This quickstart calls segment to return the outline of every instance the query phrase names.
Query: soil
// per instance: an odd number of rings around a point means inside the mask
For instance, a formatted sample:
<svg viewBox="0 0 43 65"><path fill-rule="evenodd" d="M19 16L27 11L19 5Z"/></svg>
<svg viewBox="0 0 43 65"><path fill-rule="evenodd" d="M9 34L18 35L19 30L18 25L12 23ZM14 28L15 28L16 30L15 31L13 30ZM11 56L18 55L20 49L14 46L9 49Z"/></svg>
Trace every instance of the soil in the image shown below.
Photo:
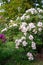
<svg viewBox="0 0 43 65"><path fill-rule="evenodd" d="M36 59L39 60L43 60L43 48L39 50L41 51L36 54Z"/></svg>

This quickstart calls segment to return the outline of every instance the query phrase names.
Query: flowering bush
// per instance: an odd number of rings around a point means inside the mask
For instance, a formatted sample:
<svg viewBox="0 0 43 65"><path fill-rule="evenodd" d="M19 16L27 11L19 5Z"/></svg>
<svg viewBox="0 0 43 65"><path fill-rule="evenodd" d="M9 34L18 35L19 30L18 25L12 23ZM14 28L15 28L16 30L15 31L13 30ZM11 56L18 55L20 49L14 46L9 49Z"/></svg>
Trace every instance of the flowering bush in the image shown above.
<svg viewBox="0 0 43 65"><path fill-rule="evenodd" d="M25 52L25 54L29 60L34 60L34 57L36 52L37 47L36 46L37 44L43 44L43 40L42 40L43 39L43 10L39 8L35 9L35 8L33 8L26 10L26 12L21 17L17 17L17 19L15 21L12 21L11 19L8 26L2 30L1 30L1 32L4 32L4 31L9 32L10 29L10 33L9 33L11 37L13 35L13 38L15 43L15 48L17 48L17 50L19 50L22 49L22 51L24 51ZM16 23L15 23L16 22ZM11 34L10 33L11 33Z"/></svg>

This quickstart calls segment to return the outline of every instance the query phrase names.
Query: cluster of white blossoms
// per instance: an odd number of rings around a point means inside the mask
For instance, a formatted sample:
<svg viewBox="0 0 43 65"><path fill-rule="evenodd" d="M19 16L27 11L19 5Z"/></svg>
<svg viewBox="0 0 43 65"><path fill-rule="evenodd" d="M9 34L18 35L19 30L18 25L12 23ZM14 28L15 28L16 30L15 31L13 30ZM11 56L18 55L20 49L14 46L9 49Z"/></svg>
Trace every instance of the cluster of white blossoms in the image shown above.
<svg viewBox="0 0 43 65"><path fill-rule="evenodd" d="M19 48L20 43L21 44L25 47L28 46L29 42L28 44L26 40L27 33L28 35L28 42L30 39L31 43L31 46L30 46L32 50L36 50L36 42L34 40L34 35L33 37L34 33L36 35L38 33L42 32L43 28L43 22L42 21L34 22L28 22L27 24L26 20L30 18L30 15L26 13L28 13L34 14L32 15L39 13L37 12L42 13L43 13L43 10L39 8L37 8L37 10L34 8L32 8L25 11L27 12L25 13L20 17L22 22L20 24L19 29L24 35L24 37L19 38L21 39L17 39L15 40L16 46L16 48ZM33 54L30 52L29 53L28 51L27 56L29 60L34 60ZM24 23L23 21L24 19ZM30 32L31 32L31 33L30 34ZM32 33L33 33L33 34L32 35Z"/></svg>
<svg viewBox="0 0 43 65"><path fill-rule="evenodd" d="M37 9L39 13L43 13L43 10L39 8L37 8Z"/></svg>
<svg viewBox="0 0 43 65"><path fill-rule="evenodd" d="M31 23L33 22L27 24L26 22L22 22L20 25L19 31L20 29L22 33L23 32L26 37L27 31L29 31L34 30L32 31L35 35L37 32L37 31L41 32L43 28L43 23L42 22L38 22L35 26L35 23ZM38 26L38 30L36 29Z"/></svg>
<svg viewBox="0 0 43 65"><path fill-rule="evenodd" d="M33 53L28 52L27 55L28 59L30 60L34 60L34 58L32 54Z"/></svg>
<svg viewBox="0 0 43 65"><path fill-rule="evenodd" d="M28 20L30 17L30 15L23 14L23 17L22 15L21 20L25 20L24 19Z"/></svg>
<svg viewBox="0 0 43 65"><path fill-rule="evenodd" d="M30 44L32 45L30 46L32 50L36 50L36 44L37 42L35 42L34 38L36 38L33 36L39 33L40 34L40 32L42 32L43 29L43 22L41 20L37 22L28 22L26 20L31 19L31 16L28 14L31 13L32 15L37 14L39 12L39 13L43 13L43 10L39 8L37 8L37 10L35 8L31 8L31 9L26 10L26 12L21 17L17 17L16 21L18 21L19 18L23 22L19 23L20 25L19 25L13 22L11 19L9 24L9 27L3 29L3 30L1 30L2 33L3 31L7 31L7 29L11 28L12 27L18 26L19 28L18 29L19 31L23 33L23 36L20 39L18 38L18 39L15 39L15 47L18 49L19 49L19 48L21 46L21 47L25 47L28 46ZM27 54L29 60L34 60L33 54L30 51ZM31 41L31 43L27 42L27 39L26 38L28 37L28 41ZM28 35L28 36L27 36ZM22 46L21 45L22 45Z"/></svg>
<svg viewBox="0 0 43 65"><path fill-rule="evenodd" d="M38 14L43 13L43 9L37 8L38 9L32 8L27 10L26 11L21 17L21 20L27 20L31 18L31 16L29 15L26 14L32 14L32 15L36 14L40 13ZM39 17L41 16L40 14Z"/></svg>
<svg viewBox="0 0 43 65"><path fill-rule="evenodd" d="M8 30L9 28L19 26L15 23L14 22L13 20L10 20L9 25L5 24L6 28L2 29L1 32L4 32Z"/></svg>
<svg viewBox="0 0 43 65"><path fill-rule="evenodd" d="M26 42L26 38L24 36L19 39L17 39L15 40L16 46L16 48L19 48L20 43L21 44L24 46L25 46L29 43Z"/></svg>
<svg viewBox="0 0 43 65"><path fill-rule="evenodd" d="M36 14L37 12L38 11L34 8L33 8L26 10L26 14L27 13L31 12L31 14Z"/></svg>
<svg viewBox="0 0 43 65"><path fill-rule="evenodd" d="M24 34L25 35L26 35L27 29L27 23L26 22L22 22L19 28L19 30L21 30Z"/></svg>
<svg viewBox="0 0 43 65"><path fill-rule="evenodd" d="M31 8L31 9L26 10L26 13L28 13L31 12L31 14L37 14L39 12L39 13L43 13L43 10L39 8L37 8L37 10L35 8ZM38 10L38 11L37 10Z"/></svg>

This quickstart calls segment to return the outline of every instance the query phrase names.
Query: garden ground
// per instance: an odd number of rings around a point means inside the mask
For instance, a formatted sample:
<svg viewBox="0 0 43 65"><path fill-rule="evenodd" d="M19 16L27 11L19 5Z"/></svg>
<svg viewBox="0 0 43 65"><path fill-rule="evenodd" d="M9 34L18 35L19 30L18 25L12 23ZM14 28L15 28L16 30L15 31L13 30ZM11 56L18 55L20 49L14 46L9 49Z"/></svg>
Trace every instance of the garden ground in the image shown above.
<svg viewBox="0 0 43 65"><path fill-rule="evenodd" d="M39 61L38 59L38 61L30 62L24 61L20 63L21 62L16 63L12 60L8 61L5 65L43 65L43 61ZM3 63L3 65L4 65L4 64Z"/></svg>

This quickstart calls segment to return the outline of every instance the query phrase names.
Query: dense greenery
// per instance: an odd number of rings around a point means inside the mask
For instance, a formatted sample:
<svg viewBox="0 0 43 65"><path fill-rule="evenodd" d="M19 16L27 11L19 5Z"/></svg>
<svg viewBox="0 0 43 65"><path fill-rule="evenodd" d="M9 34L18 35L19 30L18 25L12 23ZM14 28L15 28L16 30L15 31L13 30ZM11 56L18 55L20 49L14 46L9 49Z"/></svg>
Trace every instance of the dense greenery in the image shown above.
<svg viewBox="0 0 43 65"><path fill-rule="evenodd" d="M31 65L30 61L31 62L32 62L33 65L34 65L33 61L37 59L35 57L38 51L37 46L39 46L39 49L40 47L43 48L42 44L43 46L43 9L40 9L42 8L41 5L41 0L39 0L36 2L40 4L40 7L39 5L40 8L33 8L31 7L35 7L36 0L31 1L33 0L8 0L10 1L6 0L2 0L3 2L2 7L1 5L0 9L4 9L4 12L0 12L0 65L15 65L13 64L18 65L23 65L28 64L26 65L30 64Z"/></svg>
<svg viewBox="0 0 43 65"><path fill-rule="evenodd" d="M24 13L25 10L29 8L32 7L32 4L29 3L27 0L25 1L25 0L12 0L10 2L7 2L7 0L5 0L6 2L3 6L5 10L4 16L7 16L7 17L11 18L11 19L17 17L17 15L21 16L23 12ZM4 0L3 0L4 1Z"/></svg>
<svg viewBox="0 0 43 65"><path fill-rule="evenodd" d="M42 5L41 0L35 1L37 0L1 0L3 1L3 5L2 6L5 10L5 12L1 14L5 15L3 16L5 17L9 17L9 19L13 19L17 17L17 16L21 16L25 11L25 10L29 8L38 6L38 7L42 8Z"/></svg>

